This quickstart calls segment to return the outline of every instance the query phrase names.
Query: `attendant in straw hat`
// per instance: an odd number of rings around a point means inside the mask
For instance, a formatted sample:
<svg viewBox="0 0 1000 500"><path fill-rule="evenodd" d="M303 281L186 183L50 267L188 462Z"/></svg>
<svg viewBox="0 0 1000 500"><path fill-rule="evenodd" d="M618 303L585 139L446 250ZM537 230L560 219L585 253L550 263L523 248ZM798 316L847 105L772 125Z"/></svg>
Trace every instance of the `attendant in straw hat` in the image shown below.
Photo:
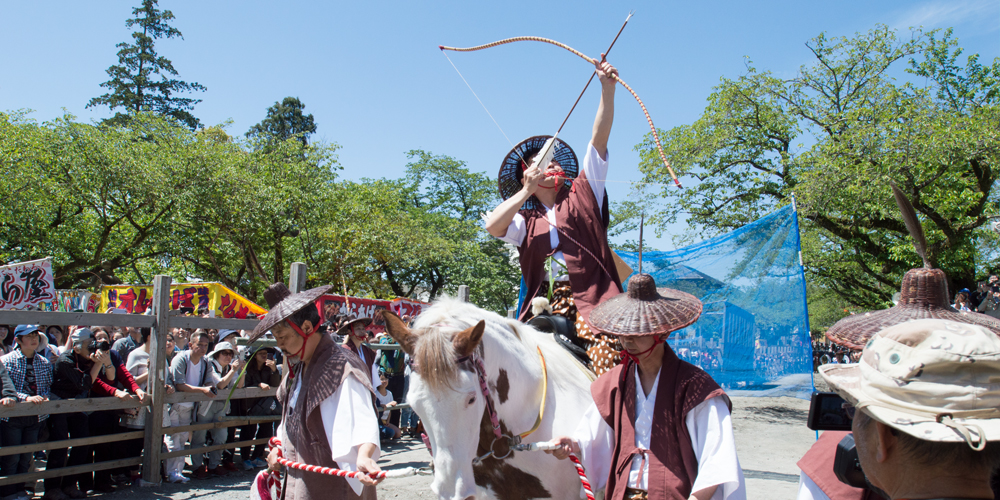
<svg viewBox="0 0 1000 500"><path fill-rule="evenodd" d="M679 359L665 340L671 332L692 324L701 315L702 303L692 295L672 289L656 289L654 279L648 274L638 274L630 279L627 293L618 295L595 308L590 317L590 324L595 330L617 336L622 343L624 362L598 378L591 387L594 403L587 411L573 436L558 438L562 447L552 452L561 460L571 451L579 455L591 479L598 488L606 485L606 498L615 500L678 499L744 499L746 495L743 475L737 455L731 422L729 398L710 376L699 368Z"/></svg>
<svg viewBox="0 0 1000 500"><path fill-rule="evenodd" d="M375 472L381 471L376 462L380 455L378 422L371 408L371 399L374 394L366 368L358 358L335 344L329 336L318 331L321 321L315 301L330 289L327 285L293 295L282 282L269 286L264 295L270 309L249 337L251 343L270 330L279 348L286 354L293 367L284 376L277 396L283 407L282 419L278 431L283 457L295 462L350 471ZM359 481L287 467L285 484L282 490L283 498L288 500L376 498L375 486L379 481L363 475ZM277 471L279 448L275 447L268 456L269 469Z"/></svg>
<svg viewBox="0 0 1000 500"><path fill-rule="evenodd" d="M366 328L374 321L370 318L366 317L355 317L353 315L347 318L346 323L337 330L337 334L345 337L343 346L358 356L367 367L371 377L372 386L377 388L380 384L379 373L379 368L376 362L378 353L364 344L367 340L369 335Z"/></svg>
<svg viewBox="0 0 1000 500"><path fill-rule="evenodd" d="M611 340L599 333L591 333L586 322L591 310L599 303L623 291L607 236L609 215L605 186L608 169L608 142L614 115L615 82L610 76L618 71L606 61L596 65L602 88L601 99L581 173L576 155L567 143L549 136L535 136L522 141L504 159L499 174L499 189L504 201L488 217L486 228L490 234L517 247L526 293L525 303L520 304L520 321L527 321L531 315L529 304L534 297L548 297L550 280L554 281L551 297L553 312L575 322L578 337L588 341L588 351L593 369L599 374L612 367L617 360L617 352ZM545 154L551 140L554 152L549 162Z"/></svg>
<svg viewBox="0 0 1000 500"><path fill-rule="evenodd" d="M847 414L852 417L852 427L860 464L869 482L891 499L993 499L994 494L990 487L991 474L1000 466L1000 393L997 382L1000 378L1000 339L986 327L940 319L920 319L885 328L869 340L858 363L820 366L820 374L847 402Z"/></svg>

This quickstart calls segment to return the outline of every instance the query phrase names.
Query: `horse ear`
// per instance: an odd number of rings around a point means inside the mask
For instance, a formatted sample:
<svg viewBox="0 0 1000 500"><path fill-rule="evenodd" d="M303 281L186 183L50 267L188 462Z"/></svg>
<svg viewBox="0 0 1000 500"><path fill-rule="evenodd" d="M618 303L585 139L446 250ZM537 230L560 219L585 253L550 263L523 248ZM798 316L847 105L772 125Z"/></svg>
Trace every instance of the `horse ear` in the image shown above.
<svg viewBox="0 0 1000 500"><path fill-rule="evenodd" d="M485 320L480 320L476 325L460 332L454 336L453 343L456 353L459 358L471 355L482 339L485 328Z"/></svg>
<svg viewBox="0 0 1000 500"><path fill-rule="evenodd" d="M414 349L416 342L416 336L395 313L383 309L382 314L386 324L386 330L391 337L401 346L403 351L408 354L413 355Z"/></svg>

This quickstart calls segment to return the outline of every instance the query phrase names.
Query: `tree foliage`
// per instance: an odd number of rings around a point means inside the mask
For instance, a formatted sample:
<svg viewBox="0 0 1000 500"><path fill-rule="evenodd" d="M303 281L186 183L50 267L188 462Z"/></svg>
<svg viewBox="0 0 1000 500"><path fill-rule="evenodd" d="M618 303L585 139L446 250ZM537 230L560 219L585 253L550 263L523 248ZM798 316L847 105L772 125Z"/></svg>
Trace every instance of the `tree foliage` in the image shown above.
<svg viewBox="0 0 1000 500"><path fill-rule="evenodd" d="M255 300L269 283L287 280L288 265L295 260L308 263L310 287L332 283L337 291L359 296L435 298L467 283L477 304L503 313L516 300L518 273L502 243L482 231L479 216L498 202L491 182L484 175L470 172L458 159L412 150L406 176L398 179L339 180L336 144L303 144L296 135L280 142L272 137L246 141L234 139L220 126L193 131L169 118L141 111L119 128L79 123L70 116L39 124L22 113L0 114L0 195L6 201L0 215L0 262L15 262L52 256L57 288L96 288L103 284L150 283L154 274L169 274L177 281L197 279L220 282Z"/></svg>
<svg viewBox="0 0 1000 500"><path fill-rule="evenodd" d="M174 78L179 75L170 60L156 53L155 40L163 38L183 38L181 32L167 23L175 17L170 10L157 10L157 0L143 0L141 7L132 8L133 18L126 21L127 28L138 27L132 34L133 43L124 42L117 44L119 64L108 67L107 72L110 79L100 85L110 91L90 100L86 107L107 106L113 111L122 107L126 113L120 112L107 121L111 124L120 125L126 122L131 114L147 111L174 118L195 130L201 123L190 111L202 100L174 95L198 91L204 92L207 88L197 83L190 83Z"/></svg>
<svg viewBox="0 0 1000 500"><path fill-rule="evenodd" d="M684 190L662 189L659 209L648 218L660 230L684 217L703 235L725 232L759 218L795 198L802 223L803 258L810 281L854 305L873 308L888 306L905 270L922 265L891 196L889 181L895 181L912 201L927 234L931 262L948 273L954 289L972 285L978 273L998 263L980 251L984 239L996 238L985 228L989 216L997 215L997 193L993 190L1000 151L1000 58L985 66L973 55L960 64L961 51L950 31L923 33L917 30L906 40L882 25L853 37L831 38L823 34L806 43L814 62L801 68L796 76L786 81L747 62L747 73L735 79L724 78L709 98L704 114L696 122L664 132L667 155L674 168L696 180ZM640 146L646 183L666 178L649 136ZM630 218L636 207L616 206L616 221Z"/></svg>
<svg viewBox="0 0 1000 500"><path fill-rule="evenodd" d="M305 107L297 97L287 97L268 108L266 118L252 127L246 134L247 138L268 139L283 141L296 137L304 146L308 144L308 137L317 130L312 113L307 115L303 111Z"/></svg>

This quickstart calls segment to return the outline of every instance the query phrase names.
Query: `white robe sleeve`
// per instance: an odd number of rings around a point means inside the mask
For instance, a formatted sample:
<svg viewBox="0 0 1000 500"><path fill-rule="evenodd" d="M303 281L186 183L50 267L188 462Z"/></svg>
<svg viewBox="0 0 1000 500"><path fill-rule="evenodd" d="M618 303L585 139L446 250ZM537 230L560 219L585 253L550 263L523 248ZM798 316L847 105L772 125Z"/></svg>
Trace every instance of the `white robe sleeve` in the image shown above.
<svg viewBox="0 0 1000 500"><path fill-rule="evenodd" d="M321 403L320 408L324 428L329 430L327 434L333 458L341 469L349 471L356 471L359 447L367 442L377 445L372 459L377 461L380 455L378 427L376 416L372 407L371 394L362 383L348 376L335 393ZM350 478L345 478L357 495L361 494L363 487L360 481Z"/></svg>
<svg viewBox="0 0 1000 500"><path fill-rule="evenodd" d="M607 158L602 159L594 146L588 142L587 152L583 159L583 163L582 168L586 175L596 199L598 207L602 207L604 201L606 181L608 169L609 152L606 154Z"/></svg>
<svg viewBox="0 0 1000 500"><path fill-rule="evenodd" d="M799 487L796 500L831 500L822 490L804 471L800 471L800 476Z"/></svg>
<svg viewBox="0 0 1000 500"><path fill-rule="evenodd" d="M520 213L516 213L508 227L507 231L504 236L498 238L501 240L516 246L521 246L526 236L525 219Z"/></svg>
<svg viewBox="0 0 1000 500"><path fill-rule="evenodd" d="M580 421L573 435L581 449L580 458L592 487L596 491L605 487L610 473L611 463L615 444L614 431L603 419L595 403L592 400ZM581 485L581 497L585 496Z"/></svg>
<svg viewBox="0 0 1000 500"><path fill-rule="evenodd" d="M698 464L698 474L692 486L692 493L714 486L719 486L711 499L716 500L746 500L745 480L738 459L732 425L730 412L722 396L716 396L698 405L687 414L685 419L692 445Z"/></svg>
<svg viewBox="0 0 1000 500"><path fill-rule="evenodd" d="M375 351L374 357L375 359L372 365L372 371L371 375L372 379L372 387L377 388L381 383L379 373L380 367L378 361L381 350Z"/></svg>

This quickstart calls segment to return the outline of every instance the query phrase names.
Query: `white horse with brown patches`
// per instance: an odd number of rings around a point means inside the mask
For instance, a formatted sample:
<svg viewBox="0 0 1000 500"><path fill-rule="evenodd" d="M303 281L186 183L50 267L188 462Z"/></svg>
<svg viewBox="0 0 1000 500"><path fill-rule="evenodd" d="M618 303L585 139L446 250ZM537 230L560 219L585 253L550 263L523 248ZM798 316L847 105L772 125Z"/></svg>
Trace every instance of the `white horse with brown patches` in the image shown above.
<svg viewBox="0 0 1000 500"><path fill-rule="evenodd" d="M443 500L489 499L522 500L538 498L582 499L580 480L572 464L541 452L511 451L508 438L536 429L524 438L524 442L547 441L558 435L572 434L592 399L589 388L595 376L550 336L528 326L457 300L444 298L419 315L412 329L408 329L397 316L385 312L387 331L410 355L414 363L407 400L421 418L431 443L434 466L433 491ZM477 367L481 365L492 404L484 396ZM496 415L499 432L495 432L492 415ZM546 379L539 352L544 356Z"/></svg>

